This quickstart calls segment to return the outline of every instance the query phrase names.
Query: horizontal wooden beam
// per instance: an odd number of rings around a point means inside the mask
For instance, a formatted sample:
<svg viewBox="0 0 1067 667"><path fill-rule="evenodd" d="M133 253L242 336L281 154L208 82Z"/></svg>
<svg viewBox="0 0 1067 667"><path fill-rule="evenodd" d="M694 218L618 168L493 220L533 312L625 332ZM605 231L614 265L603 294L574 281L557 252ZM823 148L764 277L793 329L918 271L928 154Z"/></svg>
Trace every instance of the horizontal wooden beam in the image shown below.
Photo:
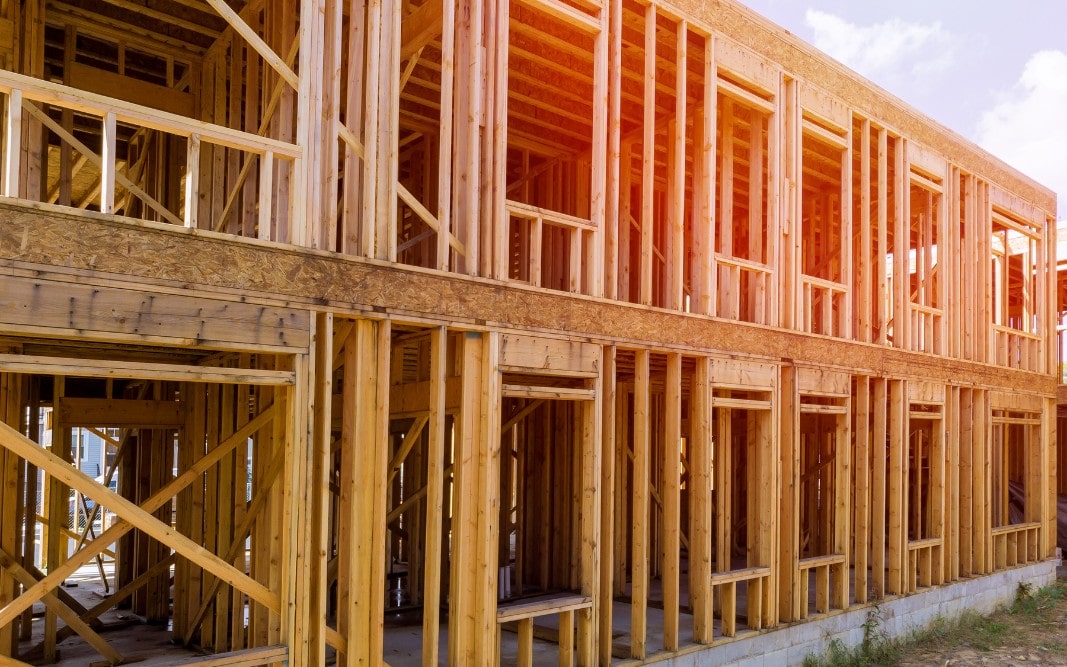
<svg viewBox="0 0 1067 667"><path fill-rule="evenodd" d="M176 381L265 385L291 385L295 383L295 373L288 371L281 371L195 366L172 364L64 358L10 354L0 354L0 371L6 372L83 377L164 380Z"/></svg>
<svg viewBox="0 0 1067 667"><path fill-rule="evenodd" d="M844 415L848 415L848 409L846 406L834 405L812 404L802 403L800 407L801 413L808 414Z"/></svg>
<svg viewBox="0 0 1067 667"><path fill-rule="evenodd" d="M567 388L531 385L504 384L502 388L503 395L509 397L529 398L551 400L595 400L595 393L594 389L577 388Z"/></svg>
<svg viewBox="0 0 1067 667"><path fill-rule="evenodd" d="M187 658L159 663L161 667L255 667L268 664L283 664L288 657L288 647L280 645L273 645L264 647L245 649L200 657L193 659Z"/></svg>
<svg viewBox="0 0 1067 667"><path fill-rule="evenodd" d="M543 12L548 15L571 27L580 29L588 34L596 34L600 32L601 28L599 19L574 8L557 0L520 0L520 2L528 7Z"/></svg>
<svg viewBox="0 0 1067 667"><path fill-rule="evenodd" d="M44 80L7 71L0 71L0 91L21 90L24 99L42 102L100 117L105 113L113 113L118 121L185 137L196 133L205 141L214 144L260 154L269 151L276 155L296 159L302 157L302 149L296 145L217 125L81 90Z"/></svg>
<svg viewBox="0 0 1067 667"><path fill-rule="evenodd" d="M404 415L420 415L429 411L430 407L430 380L390 385L389 404L391 416L395 418ZM460 400L461 384L459 377L449 377L445 379L446 389L446 410L451 412L458 409L461 404ZM334 415L340 415L340 404L334 404Z"/></svg>
<svg viewBox="0 0 1067 667"><path fill-rule="evenodd" d="M573 594L559 595L539 596L535 598L514 603L505 603L497 608L497 623L503 623L525 618L531 618L592 607L592 597Z"/></svg>
<svg viewBox="0 0 1067 667"><path fill-rule="evenodd" d="M800 570L804 570L819 567L840 564L844 563L846 558L843 554L825 554L827 555L816 556L800 559L798 566Z"/></svg>
<svg viewBox="0 0 1067 667"><path fill-rule="evenodd" d="M718 585L735 582L751 580L769 576L771 572L771 568L767 566L752 567L713 573L711 577L711 581L713 585Z"/></svg>
<svg viewBox="0 0 1067 667"><path fill-rule="evenodd" d="M83 337L89 332L107 341L140 344L161 344L185 348L232 349L253 352L289 352L306 350L310 343L310 317L307 310L274 307L241 301L217 298L205 294L194 296L179 290L154 289L147 291L131 291L104 280L72 280L36 271L31 275L0 275L0 308L5 323L16 326L26 335L37 337Z"/></svg>
<svg viewBox="0 0 1067 667"><path fill-rule="evenodd" d="M75 62L70 63L69 85L101 95L120 99L136 104L162 110L182 116L194 116L194 97L191 93L125 76L96 67Z"/></svg>
<svg viewBox="0 0 1067 667"><path fill-rule="evenodd" d="M64 425L75 426L103 426L115 428L181 428L184 424L184 413L181 402L127 399L107 399L62 397L58 399L56 409L60 420Z"/></svg>
<svg viewBox="0 0 1067 667"><path fill-rule="evenodd" d="M771 401L722 397L716 397L712 399L712 406L715 408L738 409L743 410L768 410L772 409L773 405Z"/></svg>
<svg viewBox="0 0 1067 667"><path fill-rule="evenodd" d="M232 290L293 308L300 302L308 309L326 307L342 312L426 323L478 328L491 325L507 331L534 333L565 329L572 339L714 354L717 350L736 356L822 365L873 376L913 378L967 385L1018 389L1055 396L1055 376L912 352L887 346L807 335L801 332L663 310L479 278L452 275L305 250L152 223L131 224L115 217L81 215L0 201L0 276L6 264L16 270L50 266L73 275L123 277L131 288L142 282L159 284L158 265L165 265L170 283L188 290L201 285L208 294ZM23 238L49 238L49 244L23 244ZM0 329L6 315L0 310Z"/></svg>

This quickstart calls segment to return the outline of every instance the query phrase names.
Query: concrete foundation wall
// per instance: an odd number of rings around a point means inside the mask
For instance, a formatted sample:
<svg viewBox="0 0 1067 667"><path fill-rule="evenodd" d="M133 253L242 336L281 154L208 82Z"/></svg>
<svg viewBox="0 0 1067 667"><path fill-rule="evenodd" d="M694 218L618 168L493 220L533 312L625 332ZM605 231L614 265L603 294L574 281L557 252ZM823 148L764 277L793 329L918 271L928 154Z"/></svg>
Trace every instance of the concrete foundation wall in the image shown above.
<svg viewBox="0 0 1067 667"><path fill-rule="evenodd" d="M824 653L832 640L837 640L849 647L860 645L863 639L863 626L872 605L865 605L816 620L793 624L739 638L730 642L682 654L664 655L659 661L655 655L644 663L682 667L709 665L737 665L741 667L776 667L801 664L807 655ZM1055 580L1058 561L1050 559L1042 562L934 588L908 596L883 600L880 604L879 630L890 637L898 637L928 625L938 616L951 618L969 609L988 614L999 605L1012 600L1020 583L1029 584L1035 589L1051 584Z"/></svg>

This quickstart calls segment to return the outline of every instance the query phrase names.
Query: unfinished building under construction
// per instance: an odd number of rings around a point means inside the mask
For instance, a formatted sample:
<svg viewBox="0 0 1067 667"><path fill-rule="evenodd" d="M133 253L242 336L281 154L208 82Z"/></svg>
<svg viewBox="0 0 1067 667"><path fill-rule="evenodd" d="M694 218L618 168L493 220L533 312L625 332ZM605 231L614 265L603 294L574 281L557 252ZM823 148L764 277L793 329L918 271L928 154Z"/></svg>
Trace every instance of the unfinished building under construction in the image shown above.
<svg viewBox="0 0 1067 667"><path fill-rule="evenodd" d="M731 0L0 0L0 664L399 665L545 664L797 662L833 637L853 642L875 606L888 632L1010 595L1018 583L1051 581L1056 562L1056 399L1058 379L1055 195Z"/></svg>

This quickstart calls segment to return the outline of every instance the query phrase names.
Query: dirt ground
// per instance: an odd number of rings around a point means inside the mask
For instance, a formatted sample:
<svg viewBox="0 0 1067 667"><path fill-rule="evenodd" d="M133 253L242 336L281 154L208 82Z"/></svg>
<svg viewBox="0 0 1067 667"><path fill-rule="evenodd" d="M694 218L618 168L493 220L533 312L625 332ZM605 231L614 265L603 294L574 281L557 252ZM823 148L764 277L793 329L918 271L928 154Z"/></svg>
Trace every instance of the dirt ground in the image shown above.
<svg viewBox="0 0 1067 667"><path fill-rule="evenodd" d="M988 617L971 616L929 631L926 637L903 650L896 664L909 667L930 666L1001 666L1016 665L1067 666L1067 578L1060 578L1053 586L1020 598L1009 608L999 611Z"/></svg>

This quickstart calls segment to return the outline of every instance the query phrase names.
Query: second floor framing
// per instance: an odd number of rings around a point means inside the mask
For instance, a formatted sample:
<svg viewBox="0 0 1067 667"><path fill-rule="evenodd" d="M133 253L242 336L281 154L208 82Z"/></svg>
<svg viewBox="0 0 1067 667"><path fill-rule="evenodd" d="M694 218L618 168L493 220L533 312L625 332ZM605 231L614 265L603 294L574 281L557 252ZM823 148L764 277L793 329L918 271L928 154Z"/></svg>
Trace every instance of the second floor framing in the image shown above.
<svg viewBox="0 0 1067 667"><path fill-rule="evenodd" d="M709 15L670 4L617 0L461 0L454 2L286 0L156 2L143 16L124 15L105 3L37 0L0 7L10 28L0 80L4 101L2 195L290 244L395 263L1050 374L1056 370L1055 203L1052 194L995 161L739 7L727 3Z"/></svg>

